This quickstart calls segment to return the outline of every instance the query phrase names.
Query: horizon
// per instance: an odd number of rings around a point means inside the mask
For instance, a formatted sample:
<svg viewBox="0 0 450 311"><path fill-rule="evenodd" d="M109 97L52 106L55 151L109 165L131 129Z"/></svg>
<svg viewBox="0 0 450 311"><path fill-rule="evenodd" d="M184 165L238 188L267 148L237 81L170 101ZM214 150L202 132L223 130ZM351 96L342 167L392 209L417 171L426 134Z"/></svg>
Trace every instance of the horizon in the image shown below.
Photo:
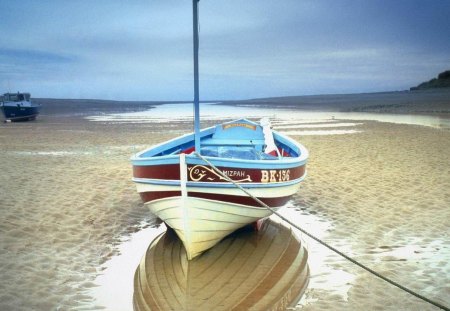
<svg viewBox="0 0 450 311"><path fill-rule="evenodd" d="M448 69L450 62L450 1L430 2L423 0L406 0L384 3L374 0L360 1L344 0L336 2L327 0L305 1L288 0L275 4L266 0L217 0L200 2L200 98L222 98L221 101L244 100L263 98L401 92L436 77L438 73ZM0 33L7 44L0 49L0 86L5 92L17 90L31 93L34 98L115 100L120 101L184 101L193 98L192 28L192 3L169 1L152 3L138 1L128 4L99 1L94 3L84 0L73 2L26 0L22 2L1 2L0 9L6 13L0 21ZM16 16L27 16L17 23Z"/></svg>

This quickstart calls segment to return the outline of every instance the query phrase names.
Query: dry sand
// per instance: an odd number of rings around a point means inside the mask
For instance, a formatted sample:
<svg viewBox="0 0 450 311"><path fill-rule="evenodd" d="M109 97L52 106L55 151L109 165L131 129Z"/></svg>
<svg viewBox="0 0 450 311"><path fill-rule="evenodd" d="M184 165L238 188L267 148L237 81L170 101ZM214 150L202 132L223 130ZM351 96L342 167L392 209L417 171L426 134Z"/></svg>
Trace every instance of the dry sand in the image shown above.
<svg viewBox="0 0 450 311"><path fill-rule="evenodd" d="M191 124L119 124L104 122L90 122L80 117L69 117L67 113L59 115L49 113L41 115L36 122L0 124L0 211L2 215L0 226L0 310L80 310L103 309L90 294L96 277L101 274L105 263L118 253L118 244L138 230L157 222L143 206L131 180L130 155L146 147L192 130ZM319 221L331 224L324 237L331 244L397 281L439 302L450 306L450 190L450 130L426 127L365 121L358 126L359 134L297 137L310 151L308 176L293 203L295 212L305 216L314 215ZM322 266L311 268L311 284L297 310L433 310L437 309L377 279L334 254L327 253ZM348 285L347 297L342 297L329 288L320 288L321 277L327 276L326 267L353 275ZM319 254L324 252L321 246L310 242L310 252Z"/></svg>

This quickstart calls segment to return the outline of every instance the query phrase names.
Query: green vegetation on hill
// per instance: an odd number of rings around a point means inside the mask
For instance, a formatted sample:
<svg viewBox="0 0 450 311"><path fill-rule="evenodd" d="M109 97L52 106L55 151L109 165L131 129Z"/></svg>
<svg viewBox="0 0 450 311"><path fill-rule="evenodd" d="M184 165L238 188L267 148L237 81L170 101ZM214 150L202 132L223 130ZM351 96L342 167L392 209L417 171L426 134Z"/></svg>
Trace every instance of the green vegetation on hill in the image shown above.
<svg viewBox="0 0 450 311"><path fill-rule="evenodd" d="M437 78L434 78L429 81L425 82L422 83L415 87L411 87L410 90L421 90L435 88L441 88L450 87L450 69L439 74Z"/></svg>

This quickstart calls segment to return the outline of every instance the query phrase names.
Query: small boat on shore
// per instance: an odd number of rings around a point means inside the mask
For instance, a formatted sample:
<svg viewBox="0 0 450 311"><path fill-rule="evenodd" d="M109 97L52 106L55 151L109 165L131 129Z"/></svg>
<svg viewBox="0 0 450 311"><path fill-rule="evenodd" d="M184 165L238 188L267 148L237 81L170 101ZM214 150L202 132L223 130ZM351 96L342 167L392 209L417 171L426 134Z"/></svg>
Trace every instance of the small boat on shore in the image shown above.
<svg viewBox="0 0 450 311"><path fill-rule="evenodd" d="M212 247L227 235L239 228L271 215L272 211L264 207L233 184L226 180L223 174L240 185L251 194L272 208L279 209L298 191L299 184L305 177L308 152L301 144L275 131L271 132L279 154L273 155L266 153L267 148L262 125L243 119L222 124L200 131L201 159L195 151L195 134L189 134L150 148L139 153L132 157L133 171L133 180L142 199L149 209L175 231L183 242L189 259ZM216 172L210 164L219 169L223 175ZM203 160L207 159L210 165Z"/></svg>
<svg viewBox="0 0 450 311"><path fill-rule="evenodd" d="M245 119L236 120L200 130L198 75L198 41L197 0L193 0L194 28L194 104L195 111L194 133L182 136L149 148L134 155L131 159L133 167L133 180L142 199L149 209L175 231L185 246L188 259L192 259L213 246L235 230L251 223L261 224L261 220L271 215L274 209L282 207L298 190L299 184L306 176L307 149L296 141L271 129L269 120L265 117L258 123Z"/></svg>
<svg viewBox="0 0 450 311"><path fill-rule="evenodd" d="M30 93L18 93L5 93L2 98L0 105L6 120L15 121L22 121L35 120L35 119L39 113L41 106L40 104L33 103L30 99Z"/></svg>
<svg viewBox="0 0 450 311"><path fill-rule="evenodd" d="M308 252L296 234L289 228L269 218L258 232L245 228L225 238L205 255L190 261L186 259L184 247L172 230L163 233L152 241L135 272L134 283L133 305L135 311L146 310L284 310L297 304L309 284Z"/></svg>

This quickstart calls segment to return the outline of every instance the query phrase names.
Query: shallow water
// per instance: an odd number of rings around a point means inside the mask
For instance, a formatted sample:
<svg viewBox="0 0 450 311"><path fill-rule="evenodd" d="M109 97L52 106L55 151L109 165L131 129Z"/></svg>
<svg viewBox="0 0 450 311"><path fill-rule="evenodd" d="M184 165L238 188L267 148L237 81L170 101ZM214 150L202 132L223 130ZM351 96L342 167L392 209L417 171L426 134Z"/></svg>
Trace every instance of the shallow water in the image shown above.
<svg viewBox="0 0 450 311"><path fill-rule="evenodd" d="M134 282L134 310L146 310L156 305L162 310L282 310L289 306L295 306L298 297L302 295L308 283L309 269L307 263L308 254L295 233L288 227L270 218L263 224L260 231L256 232L249 226L230 234L211 249L191 261L187 260L184 248L174 231L170 230L159 236L151 244L136 271Z"/></svg>
<svg viewBox="0 0 450 311"><path fill-rule="evenodd" d="M103 273L97 277L94 282L99 287L95 287L91 290L91 294L96 300L96 304L104 307L108 310L120 311L132 309L134 289L132 285L135 271L150 243L162 233L166 231L166 226L162 224L155 226L151 226L134 233L117 246L119 253L108 261L102 267ZM309 288L318 289L327 289L346 299L348 288L346 284L351 277L341 270L327 269L322 268L321 274L312 276L309 282ZM283 215L297 222L318 236L324 237L330 225L313 215L306 215L301 213L292 205L288 205L280 211ZM320 249L308 254L308 264L312 271L316 271L327 260L330 254ZM221 254L221 261L226 263L235 260L236 252L231 250L230 258L226 259L227 253ZM256 237L247 234L237 237L245 240L257 247L257 241L252 242ZM262 249L258 252L267 252L270 245L263 244L258 247ZM302 237L303 248L307 245L309 238ZM272 221L284 223L276 216L271 216ZM214 247L214 251L221 252L225 246ZM300 232L294 229L295 235L302 236ZM222 269L226 269L226 264L222 264ZM206 272L202 276L208 279ZM211 305L215 305L214 301L210 301ZM257 257L253 261L262 259ZM234 286L240 286L237 282ZM248 271L249 275L254 272ZM218 297L223 299L223 295Z"/></svg>
<svg viewBox="0 0 450 311"><path fill-rule="evenodd" d="M324 127L333 127L327 122L332 122L336 120L364 120L403 124L427 126L437 128L450 128L450 119L439 117L441 116L421 115L395 114L367 113L353 112L337 112L307 111L277 108L272 109L251 107L219 105L212 103L201 103L201 116L202 120L234 119L244 116L249 119L258 119L264 117L268 117L277 123L290 122L295 119L295 124L299 124L315 122L324 122ZM117 114L108 114L104 115L87 117L89 121L112 122L141 123L158 122L165 123L165 122L188 121L192 120L193 111L191 102L184 104L165 104L146 111Z"/></svg>
<svg viewBox="0 0 450 311"><path fill-rule="evenodd" d="M91 295L96 298L96 304L104 307L108 310L132 310L134 288L133 287L133 279L134 273L150 242L167 229L164 224L151 226L138 231L125 238L117 247L119 253L108 261L103 266L104 270L102 274L97 277L94 281L97 287L93 287ZM138 227L142 227L142 222Z"/></svg>

